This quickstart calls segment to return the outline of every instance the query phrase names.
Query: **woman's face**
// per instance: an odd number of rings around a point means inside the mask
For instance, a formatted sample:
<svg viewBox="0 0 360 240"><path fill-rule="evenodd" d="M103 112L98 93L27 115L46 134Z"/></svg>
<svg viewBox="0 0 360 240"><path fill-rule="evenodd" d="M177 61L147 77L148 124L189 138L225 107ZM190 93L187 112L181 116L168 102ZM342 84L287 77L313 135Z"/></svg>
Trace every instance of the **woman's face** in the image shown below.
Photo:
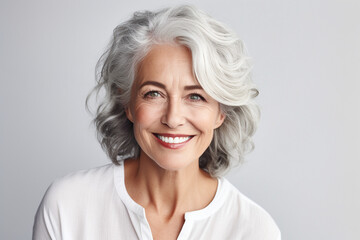
<svg viewBox="0 0 360 240"><path fill-rule="evenodd" d="M185 46L163 45L155 45L142 61L138 70L137 78L132 87L131 101L129 107L126 111L128 119L133 123L134 133L136 139L141 149L141 157L145 157L154 161L162 168L168 170L180 170L186 167L191 163L195 163L210 144L213 137L213 130L221 125L225 116L221 113L218 102L211 98L201 87L193 75L192 66L192 60L190 51Z"/></svg>

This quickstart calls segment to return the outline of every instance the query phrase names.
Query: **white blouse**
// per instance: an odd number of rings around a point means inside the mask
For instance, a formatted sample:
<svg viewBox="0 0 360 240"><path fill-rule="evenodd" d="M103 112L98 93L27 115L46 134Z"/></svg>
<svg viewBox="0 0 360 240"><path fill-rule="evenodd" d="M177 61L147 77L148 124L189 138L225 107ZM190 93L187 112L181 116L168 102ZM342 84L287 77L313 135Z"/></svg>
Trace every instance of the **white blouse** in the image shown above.
<svg viewBox="0 0 360 240"><path fill-rule="evenodd" d="M36 213L33 231L33 240L53 239L76 240L94 240L141 239L148 240L153 239L150 227L146 218L145 209L134 201L126 191L124 180L124 164L119 165L109 164L104 166L93 169L81 171L74 173L55 181L48 189ZM211 203L203 209L185 213L185 222L178 237L179 240L192 239L196 240L203 239L209 240L214 239L271 240L281 240L281 235L279 229L271 217L266 211L242 194L224 178L219 178L217 192Z"/></svg>

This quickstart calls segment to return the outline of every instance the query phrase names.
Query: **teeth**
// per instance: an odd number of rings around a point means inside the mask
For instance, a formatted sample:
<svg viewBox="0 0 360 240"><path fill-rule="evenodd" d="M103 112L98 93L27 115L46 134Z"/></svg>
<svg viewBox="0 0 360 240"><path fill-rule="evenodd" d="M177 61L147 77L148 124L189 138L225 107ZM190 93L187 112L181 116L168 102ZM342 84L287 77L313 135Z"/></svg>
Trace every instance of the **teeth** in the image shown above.
<svg viewBox="0 0 360 240"><path fill-rule="evenodd" d="M162 141L168 143L182 143L190 139L190 137L176 137L174 138L170 137L166 137L159 135L156 136Z"/></svg>

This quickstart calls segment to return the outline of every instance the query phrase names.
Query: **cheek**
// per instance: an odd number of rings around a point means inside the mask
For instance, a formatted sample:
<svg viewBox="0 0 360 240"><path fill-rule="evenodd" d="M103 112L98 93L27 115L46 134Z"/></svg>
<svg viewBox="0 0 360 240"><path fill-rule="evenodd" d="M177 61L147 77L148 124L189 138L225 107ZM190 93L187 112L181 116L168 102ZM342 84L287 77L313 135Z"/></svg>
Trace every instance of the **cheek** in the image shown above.
<svg viewBox="0 0 360 240"><path fill-rule="evenodd" d="M196 109L193 111L192 111L190 115L193 123L194 124L200 129L202 129L203 132L210 133L216 128L216 123L218 119L218 116L217 111L216 111L213 109L209 109L205 108L207 109Z"/></svg>
<svg viewBox="0 0 360 240"><path fill-rule="evenodd" d="M159 105L155 105L143 103L141 103L137 105L136 104L134 113L135 115L135 125L139 125L137 124L144 125L149 125L151 122L151 124L155 121L159 119L160 119L161 108Z"/></svg>

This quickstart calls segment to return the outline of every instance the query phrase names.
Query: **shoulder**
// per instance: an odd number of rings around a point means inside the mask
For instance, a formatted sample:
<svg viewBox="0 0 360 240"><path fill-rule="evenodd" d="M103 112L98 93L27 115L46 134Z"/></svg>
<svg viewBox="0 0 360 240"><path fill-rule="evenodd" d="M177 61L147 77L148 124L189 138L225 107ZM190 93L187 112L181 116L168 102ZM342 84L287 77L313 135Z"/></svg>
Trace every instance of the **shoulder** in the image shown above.
<svg viewBox="0 0 360 240"><path fill-rule="evenodd" d="M62 235L71 226L75 227L82 223L86 222L86 214L90 212L94 213L101 212L99 208L110 201L113 191L113 163L107 165L87 170L78 171L67 175L56 180L49 186L40 204L36 213L33 229L33 239L63 239Z"/></svg>
<svg viewBox="0 0 360 240"><path fill-rule="evenodd" d="M224 204L224 207L230 215L233 222L237 227L241 226L242 230L246 229L247 233L252 236L252 239L262 239L262 237L267 236L266 239L280 239L280 231L277 225L269 213L256 203L242 193L226 179L222 179L223 189L226 196L226 204Z"/></svg>
<svg viewBox="0 0 360 240"><path fill-rule="evenodd" d="M108 164L103 166L91 169L74 172L55 180L49 187L44 197L43 201L50 204L53 203L59 204L60 203L66 203L84 198L89 197L89 195L97 195L107 190L113 185L113 164Z"/></svg>
<svg viewBox="0 0 360 240"><path fill-rule="evenodd" d="M112 163L101 166L85 170L81 170L71 173L68 174L60 178L56 179L53 183L53 185L60 186L66 185L70 183L71 183L71 185L81 184L85 182L94 182L102 181L110 177L111 179L113 176L113 166L115 166Z"/></svg>

